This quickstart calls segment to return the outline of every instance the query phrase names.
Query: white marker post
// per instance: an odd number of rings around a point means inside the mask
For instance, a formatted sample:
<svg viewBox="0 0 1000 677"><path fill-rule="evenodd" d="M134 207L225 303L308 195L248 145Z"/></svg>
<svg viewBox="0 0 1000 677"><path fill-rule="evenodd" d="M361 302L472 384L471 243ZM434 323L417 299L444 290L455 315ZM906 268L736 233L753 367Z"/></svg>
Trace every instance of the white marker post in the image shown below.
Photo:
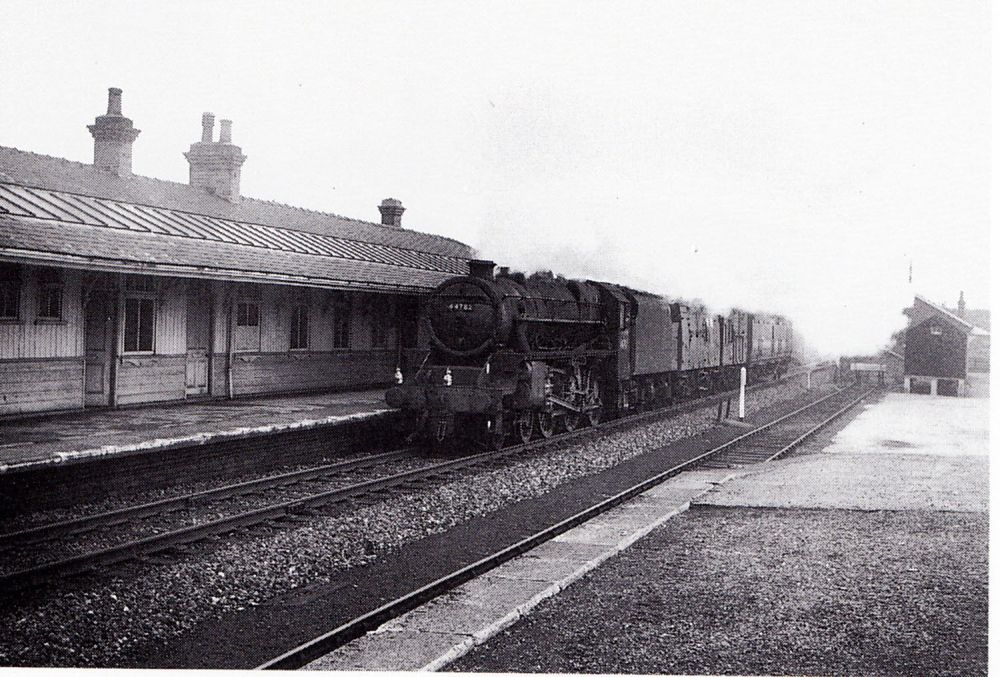
<svg viewBox="0 0 1000 677"><path fill-rule="evenodd" d="M807 390L811 390L811 370L807 372L807 382L806 386Z"/></svg>
<svg viewBox="0 0 1000 677"><path fill-rule="evenodd" d="M745 412L745 393L747 378L747 372L746 367L741 367L740 376L739 408L738 415L738 420L742 422L744 420Z"/></svg>

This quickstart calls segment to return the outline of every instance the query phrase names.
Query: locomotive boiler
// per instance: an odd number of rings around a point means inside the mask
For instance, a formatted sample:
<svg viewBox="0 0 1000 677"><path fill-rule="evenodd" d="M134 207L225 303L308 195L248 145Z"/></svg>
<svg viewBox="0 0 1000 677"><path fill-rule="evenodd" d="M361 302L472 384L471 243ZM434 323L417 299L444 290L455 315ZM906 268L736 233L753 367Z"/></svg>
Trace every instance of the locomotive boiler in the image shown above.
<svg viewBox="0 0 1000 677"><path fill-rule="evenodd" d="M573 430L584 420L595 425L603 412L600 371L611 350L607 319L598 288L591 283L542 277L529 279L520 274L495 276L493 262L472 261L469 274L443 282L428 299L422 321L430 343L430 352L413 376L386 393L388 405L420 414L419 429L435 443L457 434L482 435L495 447L510 433L526 442L536 428L541 435L549 437L558 429Z"/></svg>
<svg viewBox="0 0 1000 677"><path fill-rule="evenodd" d="M469 274L444 281L428 298L420 322L430 348L419 365L405 374L397 369L397 386L385 393L388 405L414 414L417 434L436 444L463 435L481 439L496 447L509 437L526 442L536 434L546 437L634 409L698 397L737 385L741 368L747 368L751 382L784 373L792 355L791 326L782 316L732 311L726 316L712 314L701 305L670 299L606 282L567 280L547 274L528 277L502 269L497 275L492 261L471 261Z"/></svg>

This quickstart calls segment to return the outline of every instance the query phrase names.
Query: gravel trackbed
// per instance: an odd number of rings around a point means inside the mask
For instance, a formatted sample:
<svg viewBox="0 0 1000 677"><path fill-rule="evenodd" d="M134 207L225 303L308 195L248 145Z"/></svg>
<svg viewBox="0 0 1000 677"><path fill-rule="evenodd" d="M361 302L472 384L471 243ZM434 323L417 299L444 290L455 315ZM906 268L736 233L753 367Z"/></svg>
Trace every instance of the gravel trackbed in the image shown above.
<svg viewBox="0 0 1000 677"><path fill-rule="evenodd" d="M560 496L559 489L591 477L597 484L601 473L666 444L688 438L699 445L710 432L732 434L732 429L714 426L714 406L674 417L605 433L589 440L520 459L504 467L467 473L449 482L398 494L371 505L359 505L334 516L318 515L291 528L260 528L241 535L190 546L186 557L156 556L145 562L124 565L108 575L98 573L67 579L0 610L0 665L138 667L249 667L296 644L330 627L325 600L352 596L340 593L340 585L354 586L374 564L394 562L403 550L463 525L473 526L481 519L494 523L523 501ZM747 400L751 418L789 409L804 394L801 384L787 383L750 394ZM469 543L436 546L459 556ZM335 609L346 614L352 607L343 600ZM394 576L411 576L393 566Z"/></svg>
<svg viewBox="0 0 1000 677"><path fill-rule="evenodd" d="M954 513L695 507L681 519L670 522L538 608L534 613L449 666L452 671L613 673L872 675L985 675L987 670L987 562L988 518L984 514Z"/></svg>

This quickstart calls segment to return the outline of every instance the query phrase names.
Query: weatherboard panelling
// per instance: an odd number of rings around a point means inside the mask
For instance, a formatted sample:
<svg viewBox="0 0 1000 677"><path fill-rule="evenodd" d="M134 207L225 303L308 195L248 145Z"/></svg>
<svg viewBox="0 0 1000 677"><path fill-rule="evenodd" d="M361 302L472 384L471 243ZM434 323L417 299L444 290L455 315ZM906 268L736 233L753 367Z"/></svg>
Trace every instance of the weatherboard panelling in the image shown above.
<svg viewBox="0 0 1000 677"><path fill-rule="evenodd" d="M122 356L119 360L117 373L116 402L120 405L177 400L185 398L185 377L186 355Z"/></svg>
<svg viewBox="0 0 1000 677"><path fill-rule="evenodd" d="M17 360L0 362L0 412L0 416L33 412L78 409L83 407L83 359L71 359Z"/></svg>
<svg viewBox="0 0 1000 677"><path fill-rule="evenodd" d="M239 354L234 357L233 369L234 395L244 395L319 390L335 388L361 388L378 387L391 382L396 360L396 351L353 351L292 354L280 353Z"/></svg>
<svg viewBox="0 0 1000 677"><path fill-rule="evenodd" d="M63 270L62 320L56 321L38 319L38 307L39 301L38 278L39 267L24 266L20 295L20 318L15 321L0 320L0 359L21 359L59 357L76 357L82 355L82 304L80 274L75 271Z"/></svg>
<svg viewBox="0 0 1000 677"><path fill-rule="evenodd" d="M346 350L333 350L333 323L345 295L325 290L214 282L208 284L213 308L214 358L212 362L211 396L224 397L229 395L226 352L229 344L230 303L255 300L260 306L260 350L233 355L233 395L249 395L374 386L389 383L398 361L397 297L354 292L348 293L351 316L350 348ZM19 366L0 371L0 414L79 408L83 406L83 273L64 270L63 319L57 323L35 322L38 307L37 268L26 265L21 292L21 318L16 322L0 323L0 365L6 360ZM158 278L155 291L143 292L127 289L123 278L120 282L116 368L115 404L124 405L184 399L187 338L187 297L196 283L178 278ZM156 300L153 354L124 352L124 304L129 295ZM290 350L291 312L297 303L305 303L309 310L309 350ZM386 348L372 350L372 325L378 312L389 314ZM75 358L57 368L48 365L54 358Z"/></svg>

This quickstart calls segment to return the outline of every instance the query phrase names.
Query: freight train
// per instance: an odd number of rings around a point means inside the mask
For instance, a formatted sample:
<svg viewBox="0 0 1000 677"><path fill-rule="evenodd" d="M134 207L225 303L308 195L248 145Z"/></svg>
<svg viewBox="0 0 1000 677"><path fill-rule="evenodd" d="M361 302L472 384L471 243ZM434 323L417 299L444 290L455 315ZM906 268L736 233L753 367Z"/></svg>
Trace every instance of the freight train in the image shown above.
<svg viewBox="0 0 1000 677"><path fill-rule="evenodd" d="M583 425L598 425L603 418L621 416L632 410L696 398L738 386L741 366L747 369L749 382L778 377L787 370L793 355L793 326L782 316L733 310L724 316L712 314L701 305L663 297L607 282L566 280L546 275L513 274L489 261L471 260L469 274L444 281L430 296L420 319L431 348L417 368L396 372L397 385L385 394L389 406L414 414L415 434L436 445L463 436L477 437L495 449L511 439L525 443L537 435L545 437Z"/></svg>

